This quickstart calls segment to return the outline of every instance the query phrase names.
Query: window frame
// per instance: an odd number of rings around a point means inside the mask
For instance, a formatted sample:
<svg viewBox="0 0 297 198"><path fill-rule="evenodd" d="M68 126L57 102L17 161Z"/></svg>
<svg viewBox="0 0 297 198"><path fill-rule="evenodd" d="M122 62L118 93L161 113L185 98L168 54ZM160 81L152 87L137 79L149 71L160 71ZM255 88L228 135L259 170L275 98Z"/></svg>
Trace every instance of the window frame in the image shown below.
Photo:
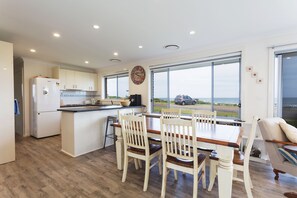
<svg viewBox="0 0 297 198"><path fill-rule="evenodd" d="M117 99L120 98L119 95L119 78L126 77L128 77L128 88L129 86L129 73L127 72L128 73L123 73L110 75L104 76L104 90L105 88L104 95L105 99L108 99L107 91L108 85L107 80L110 79L114 79L115 77L116 81L116 97Z"/></svg>
<svg viewBox="0 0 297 198"><path fill-rule="evenodd" d="M216 57L212 58L188 62L173 64L156 66L152 66L150 67L151 79L151 87L150 94L151 108L150 108L152 113L156 113L158 112L154 112L154 74L162 72L166 72L167 74L167 108L170 108L170 71L187 69L191 68L206 67L211 67L211 110L214 111L215 107L214 101L215 99L214 94L215 86L214 88L215 84L214 74L215 66L222 64L238 63L239 71L238 69L239 83L239 91L238 96L239 100L238 109L239 107L238 114L238 118L235 118L240 120L241 118L241 99L242 95L241 84L242 76L241 78L242 54L241 52L236 52L231 55L221 56ZM220 117L224 119L227 119L231 117L229 117Z"/></svg>

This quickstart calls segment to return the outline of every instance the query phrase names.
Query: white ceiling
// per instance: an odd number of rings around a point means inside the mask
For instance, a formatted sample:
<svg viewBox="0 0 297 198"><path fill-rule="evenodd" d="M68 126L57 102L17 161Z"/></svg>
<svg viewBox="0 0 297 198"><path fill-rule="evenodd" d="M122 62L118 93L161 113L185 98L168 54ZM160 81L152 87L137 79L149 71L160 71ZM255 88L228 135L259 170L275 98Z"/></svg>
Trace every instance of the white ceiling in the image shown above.
<svg viewBox="0 0 297 198"><path fill-rule="evenodd" d="M25 56L53 62L97 68L116 64L108 60L112 58L119 58L125 63L189 51L198 50L210 45L235 42L256 37L263 37L297 29L297 0L223 0L219 1L209 0L115 0L0 0L0 40L14 43L14 52L16 56ZM180 44L180 49L176 51L164 50L163 46L169 44ZM60 38L52 37L53 31L61 34ZM101 28L97 31L91 27L97 23ZM190 30L196 30L196 35L189 35ZM37 53L28 52L32 48L36 49ZM119 53L118 57L112 56L115 51ZM84 64L85 59L89 61L89 65ZM143 45L143 49L138 49L139 45Z"/></svg>

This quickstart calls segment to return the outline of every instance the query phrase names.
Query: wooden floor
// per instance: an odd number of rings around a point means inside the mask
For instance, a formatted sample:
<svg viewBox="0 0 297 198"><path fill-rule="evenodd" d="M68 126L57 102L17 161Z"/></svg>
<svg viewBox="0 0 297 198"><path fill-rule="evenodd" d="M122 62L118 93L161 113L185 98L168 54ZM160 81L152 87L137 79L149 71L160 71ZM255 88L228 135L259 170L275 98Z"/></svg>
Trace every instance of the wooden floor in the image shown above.
<svg viewBox="0 0 297 198"><path fill-rule="evenodd" d="M161 177L158 173L158 168L154 167L151 172L148 191L143 193L144 170L142 169L137 171L131 163L128 170L127 181L124 183L121 182L122 171L117 170L115 154L113 147L110 147L104 150L100 150L75 158L69 157L60 152L61 144L61 140L59 136L47 138L38 140L30 137L21 139L17 137L16 148L16 161L8 164L0 165L0 198L13 197L27 197L29 198L40 197L127 197L131 198L138 197L159 197L161 190ZM297 190L297 178L287 175L281 175L278 182L274 181L271 166L258 163L251 163L251 175L254 186L253 193L254 197L283 197L283 193L289 191ZM179 179L176 183L171 172L168 178L166 197L192 197L192 176L179 174ZM238 182L233 182L233 197L246 197L245 191L242 183ZM201 182L199 185L199 197L218 197L217 181L211 193L202 189Z"/></svg>

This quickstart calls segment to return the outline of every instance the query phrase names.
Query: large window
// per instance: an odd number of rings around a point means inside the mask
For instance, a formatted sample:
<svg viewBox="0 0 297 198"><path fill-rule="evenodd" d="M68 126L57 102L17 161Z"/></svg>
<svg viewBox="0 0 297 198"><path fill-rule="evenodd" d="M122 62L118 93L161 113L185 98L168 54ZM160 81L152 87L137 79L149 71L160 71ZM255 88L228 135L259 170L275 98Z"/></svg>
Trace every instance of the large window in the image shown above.
<svg viewBox="0 0 297 198"><path fill-rule="evenodd" d="M121 75L117 75L107 76L105 78L105 98L124 98L129 96L129 78L128 74L119 74Z"/></svg>
<svg viewBox="0 0 297 198"><path fill-rule="evenodd" d="M202 109L206 110L217 111L218 117L227 117L236 119L240 118L240 55L232 56L203 61L182 64L151 68L152 86L151 94L152 98L152 112L160 113L162 108L182 108L182 114L189 115L193 109Z"/></svg>
<svg viewBox="0 0 297 198"><path fill-rule="evenodd" d="M276 54L275 59L275 89L274 116L282 117L284 119L289 123L297 127L297 52L286 53Z"/></svg>

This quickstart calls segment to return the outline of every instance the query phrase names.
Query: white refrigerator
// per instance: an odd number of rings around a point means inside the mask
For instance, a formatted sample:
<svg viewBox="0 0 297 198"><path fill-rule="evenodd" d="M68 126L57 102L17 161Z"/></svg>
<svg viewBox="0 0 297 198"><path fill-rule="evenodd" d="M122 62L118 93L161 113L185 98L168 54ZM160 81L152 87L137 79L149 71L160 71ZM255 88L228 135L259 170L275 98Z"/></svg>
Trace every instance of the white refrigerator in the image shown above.
<svg viewBox="0 0 297 198"><path fill-rule="evenodd" d="M32 79L31 80L31 135L37 138L41 138L60 134L61 130L60 126L61 118L61 112L57 111L58 108L60 108L60 97L59 80L57 79L45 78L37 77Z"/></svg>

